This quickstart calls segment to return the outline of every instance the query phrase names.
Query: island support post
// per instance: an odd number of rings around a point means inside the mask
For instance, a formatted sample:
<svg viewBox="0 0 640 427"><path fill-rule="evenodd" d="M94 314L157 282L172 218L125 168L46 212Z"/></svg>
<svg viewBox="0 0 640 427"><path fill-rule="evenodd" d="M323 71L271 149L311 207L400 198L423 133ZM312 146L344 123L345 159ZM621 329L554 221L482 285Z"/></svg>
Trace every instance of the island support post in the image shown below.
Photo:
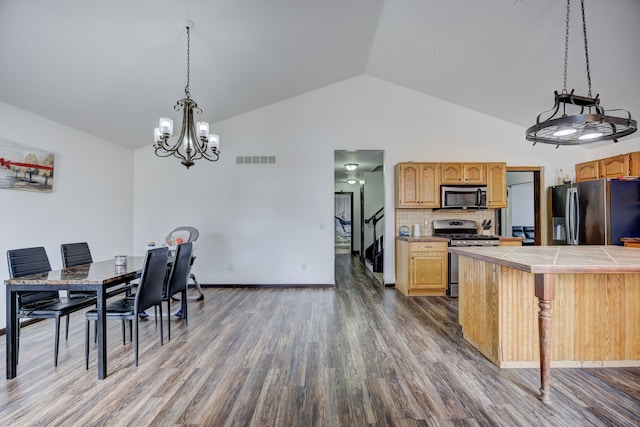
<svg viewBox="0 0 640 427"><path fill-rule="evenodd" d="M538 299L539 311L538 315L539 333L540 363L541 384L540 393L541 400L545 403L551 403L550 394L550 374L551 352L551 345L552 325L551 310L552 302L555 297L555 275L551 274L534 274L535 288L535 295Z"/></svg>

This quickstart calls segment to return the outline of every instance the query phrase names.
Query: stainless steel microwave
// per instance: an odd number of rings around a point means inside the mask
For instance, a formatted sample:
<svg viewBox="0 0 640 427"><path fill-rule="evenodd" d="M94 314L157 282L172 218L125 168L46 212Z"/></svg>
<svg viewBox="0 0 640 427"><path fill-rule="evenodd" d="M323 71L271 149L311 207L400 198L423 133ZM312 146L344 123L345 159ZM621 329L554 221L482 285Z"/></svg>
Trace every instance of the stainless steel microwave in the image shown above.
<svg viewBox="0 0 640 427"><path fill-rule="evenodd" d="M476 209L487 208L487 186L441 186L441 208L458 208L463 209L474 208Z"/></svg>

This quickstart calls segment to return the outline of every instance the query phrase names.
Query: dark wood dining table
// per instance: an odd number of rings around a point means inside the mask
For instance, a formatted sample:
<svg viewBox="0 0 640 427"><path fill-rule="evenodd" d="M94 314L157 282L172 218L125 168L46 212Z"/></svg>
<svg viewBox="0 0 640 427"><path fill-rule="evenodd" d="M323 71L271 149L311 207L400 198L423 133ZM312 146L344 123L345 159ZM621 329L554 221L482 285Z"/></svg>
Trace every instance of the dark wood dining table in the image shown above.
<svg viewBox="0 0 640 427"><path fill-rule="evenodd" d="M115 265L115 259L93 263L5 280L6 294L6 378L11 379L17 376L18 344L17 327L18 323L17 291L48 291L52 290L91 291L96 292L98 317L97 328L98 360L98 378L103 379L107 377L106 332L106 307L107 293L115 287L136 279L140 276L145 257L127 257L126 266Z"/></svg>

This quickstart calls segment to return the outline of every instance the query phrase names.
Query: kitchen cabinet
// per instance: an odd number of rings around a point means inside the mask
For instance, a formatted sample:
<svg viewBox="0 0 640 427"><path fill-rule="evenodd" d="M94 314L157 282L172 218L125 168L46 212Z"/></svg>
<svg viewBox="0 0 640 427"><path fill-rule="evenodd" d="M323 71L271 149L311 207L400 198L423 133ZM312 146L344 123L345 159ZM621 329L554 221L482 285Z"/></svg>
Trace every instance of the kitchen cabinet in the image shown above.
<svg viewBox="0 0 640 427"><path fill-rule="evenodd" d="M447 265L448 255L447 248L449 244L445 241L413 241L396 239L396 288L404 294L410 296L446 296L447 284Z"/></svg>
<svg viewBox="0 0 640 427"><path fill-rule="evenodd" d="M595 160L578 164L575 165L576 181L579 182L597 179L600 177L599 166L599 161Z"/></svg>
<svg viewBox="0 0 640 427"><path fill-rule="evenodd" d="M485 165L484 163L441 163L441 184L486 184Z"/></svg>
<svg viewBox="0 0 640 427"><path fill-rule="evenodd" d="M396 208L440 208L440 163L414 163L410 162L397 164L394 171L395 176L396 194Z"/></svg>
<svg viewBox="0 0 640 427"><path fill-rule="evenodd" d="M579 182L603 178L614 178L622 176L638 176L630 172L630 167L633 158L637 164L640 159L637 152L628 154L623 154L610 157L577 164L575 165L576 175L576 181ZM640 172L640 170L636 171L633 172ZM640 165L635 166L640 167Z"/></svg>
<svg viewBox="0 0 640 427"><path fill-rule="evenodd" d="M629 154L624 154L599 160L600 165L600 178L612 178L622 176L629 176Z"/></svg>
<svg viewBox="0 0 640 427"><path fill-rule="evenodd" d="M486 163L487 189L487 208L507 208L507 194L506 171L506 163Z"/></svg>
<svg viewBox="0 0 640 427"><path fill-rule="evenodd" d="M631 176L640 176L640 152L634 152L629 154L630 159L629 164L630 177Z"/></svg>

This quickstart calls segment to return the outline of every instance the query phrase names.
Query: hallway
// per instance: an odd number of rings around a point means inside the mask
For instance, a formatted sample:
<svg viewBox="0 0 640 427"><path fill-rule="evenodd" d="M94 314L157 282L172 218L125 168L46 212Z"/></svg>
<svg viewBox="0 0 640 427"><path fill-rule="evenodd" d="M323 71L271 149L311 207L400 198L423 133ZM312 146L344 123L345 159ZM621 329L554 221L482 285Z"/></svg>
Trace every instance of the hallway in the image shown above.
<svg viewBox="0 0 640 427"><path fill-rule="evenodd" d="M336 255L336 288L204 288L205 302L189 302L189 327L173 318L172 339L161 348L153 319L141 323L140 367L134 368L131 342L123 347L119 322L108 322L109 377L103 381L96 380L95 348L88 372L84 368L84 316L72 315L69 341L62 340L59 367L52 368L53 323L46 321L23 328L17 379L5 381L0 392L0 417L5 425L102 425L299 426L494 425L514 426L639 425L640 421L640 368L598 369L553 369L552 407L538 401L539 370L535 369L498 369L463 340L457 321L457 300L440 297L406 297L393 289L380 286L354 256Z"/></svg>

